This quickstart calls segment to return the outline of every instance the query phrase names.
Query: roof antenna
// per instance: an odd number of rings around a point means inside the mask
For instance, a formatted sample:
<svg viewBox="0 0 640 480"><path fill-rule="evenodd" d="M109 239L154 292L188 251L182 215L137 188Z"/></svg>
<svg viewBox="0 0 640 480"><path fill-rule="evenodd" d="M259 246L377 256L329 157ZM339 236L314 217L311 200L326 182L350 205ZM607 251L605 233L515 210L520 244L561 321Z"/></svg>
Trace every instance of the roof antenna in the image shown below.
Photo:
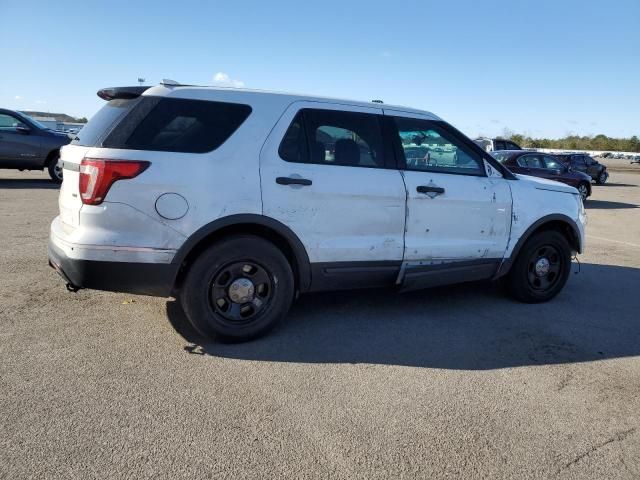
<svg viewBox="0 0 640 480"><path fill-rule="evenodd" d="M180 84L180 83L174 80L168 79L161 79L163 80L159 83L166 86L179 86Z"/></svg>
<svg viewBox="0 0 640 480"><path fill-rule="evenodd" d="M372 103L377 103L382 104L384 103L383 100L378 99L374 99L373 101L372 99Z"/></svg>

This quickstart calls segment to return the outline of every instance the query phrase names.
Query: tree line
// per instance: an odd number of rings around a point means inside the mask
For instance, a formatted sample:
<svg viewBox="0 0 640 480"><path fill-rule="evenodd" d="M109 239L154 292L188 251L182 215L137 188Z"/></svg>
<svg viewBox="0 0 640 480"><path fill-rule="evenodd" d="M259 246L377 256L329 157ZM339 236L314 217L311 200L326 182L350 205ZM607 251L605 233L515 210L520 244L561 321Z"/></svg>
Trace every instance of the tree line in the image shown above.
<svg viewBox="0 0 640 480"><path fill-rule="evenodd" d="M627 152L640 152L640 139L635 135L629 138L617 138L611 137L601 134L594 136L583 136L571 135L558 139L534 138L527 135L505 131L503 137L512 141L525 148L542 148L572 150L620 151Z"/></svg>

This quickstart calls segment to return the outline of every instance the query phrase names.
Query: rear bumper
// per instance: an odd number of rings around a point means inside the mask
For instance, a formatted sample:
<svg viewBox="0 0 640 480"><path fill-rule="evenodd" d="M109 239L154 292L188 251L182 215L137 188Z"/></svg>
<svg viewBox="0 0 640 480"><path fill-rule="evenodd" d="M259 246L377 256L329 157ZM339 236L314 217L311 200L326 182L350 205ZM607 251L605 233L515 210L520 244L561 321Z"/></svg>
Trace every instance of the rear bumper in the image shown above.
<svg viewBox="0 0 640 480"><path fill-rule="evenodd" d="M171 295L178 270L178 266L170 263L142 263L102 261L71 258L58 246L50 238L48 248L49 265L56 270L72 290L84 288L147 295L166 297Z"/></svg>

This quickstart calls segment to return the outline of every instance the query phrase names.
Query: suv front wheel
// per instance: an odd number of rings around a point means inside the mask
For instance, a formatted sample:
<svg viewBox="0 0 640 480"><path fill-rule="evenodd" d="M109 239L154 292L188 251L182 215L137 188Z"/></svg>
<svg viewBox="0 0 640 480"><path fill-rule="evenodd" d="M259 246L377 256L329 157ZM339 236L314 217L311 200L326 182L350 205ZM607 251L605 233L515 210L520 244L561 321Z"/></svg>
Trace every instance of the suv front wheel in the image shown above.
<svg viewBox="0 0 640 480"><path fill-rule="evenodd" d="M225 341L244 341L264 334L287 314L294 296L294 280L291 267L283 253L271 243L259 237L247 235L234 235L215 243L199 256L188 271L179 297L184 311L191 324L202 336L215 337Z"/></svg>
<svg viewBox="0 0 640 480"><path fill-rule="evenodd" d="M538 233L528 239L519 253L506 279L509 290L516 299L528 303L538 303L548 301L554 297L561 291L567 280L571 269L571 248L565 236L560 232L551 230Z"/></svg>

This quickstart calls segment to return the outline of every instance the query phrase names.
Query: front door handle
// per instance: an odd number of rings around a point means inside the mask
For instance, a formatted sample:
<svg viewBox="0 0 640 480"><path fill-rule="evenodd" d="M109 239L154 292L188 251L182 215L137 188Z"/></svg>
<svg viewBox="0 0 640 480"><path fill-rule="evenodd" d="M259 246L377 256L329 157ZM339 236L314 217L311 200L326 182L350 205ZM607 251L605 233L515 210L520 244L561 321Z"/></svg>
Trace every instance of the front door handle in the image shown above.
<svg viewBox="0 0 640 480"><path fill-rule="evenodd" d="M312 185L312 181L308 179L303 178L283 177L276 177L276 183L282 185L295 185L308 186Z"/></svg>
<svg viewBox="0 0 640 480"><path fill-rule="evenodd" d="M445 189L441 187L431 186L418 186L417 188L417 192L423 194L433 194L438 195L443 194L445 193Z"/></svg>

